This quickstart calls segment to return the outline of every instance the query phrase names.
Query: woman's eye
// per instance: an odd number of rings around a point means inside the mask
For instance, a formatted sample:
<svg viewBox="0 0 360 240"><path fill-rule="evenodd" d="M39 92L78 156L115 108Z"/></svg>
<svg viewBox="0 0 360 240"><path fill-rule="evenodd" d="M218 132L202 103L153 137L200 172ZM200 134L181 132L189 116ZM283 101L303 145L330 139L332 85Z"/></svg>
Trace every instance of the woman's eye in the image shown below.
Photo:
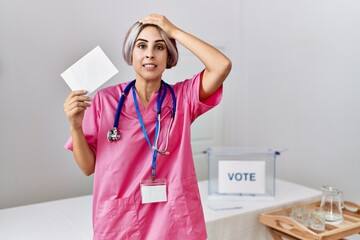
<svg viewBox="0 0 360 240"><path fill-rule="evenodd" d="M163 50L164 48L165 47L161 45L157 45L156 49L159 50Z"/></svg>
<svg viewBox="0 0 360 240"><path fill-rule="evenodd" d="M138 48L143 49L146 47L145 44L138 44Z"/></svg>

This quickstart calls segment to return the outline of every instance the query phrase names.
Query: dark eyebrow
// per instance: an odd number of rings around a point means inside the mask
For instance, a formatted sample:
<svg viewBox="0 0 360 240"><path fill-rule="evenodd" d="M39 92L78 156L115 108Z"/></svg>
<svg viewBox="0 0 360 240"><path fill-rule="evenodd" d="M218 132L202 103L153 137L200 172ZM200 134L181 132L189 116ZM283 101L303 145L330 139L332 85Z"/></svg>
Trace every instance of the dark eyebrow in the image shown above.
<svg viewBox="0 0 360 240"><path fill-rule="evenodd" d="M136 41L136 42L141 41L143 41L148 43L148 40L140 38L139 37ZM160 40L155 40L155 43L162 42L166 42L162 39L158 39Z"/></svg>

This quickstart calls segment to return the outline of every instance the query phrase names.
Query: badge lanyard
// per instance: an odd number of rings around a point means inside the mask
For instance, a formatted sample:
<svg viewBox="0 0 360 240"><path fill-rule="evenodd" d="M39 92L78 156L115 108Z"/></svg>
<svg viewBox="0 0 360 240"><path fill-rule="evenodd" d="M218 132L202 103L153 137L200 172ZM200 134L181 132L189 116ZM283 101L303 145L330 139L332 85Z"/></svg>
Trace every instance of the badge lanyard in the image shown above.
<svg viewBox="0 0 360 240"><path fill-rule="evenodd" d="M161 84L159 90L157 98L157 112L155 132L154 145L151 145L151 143L147 133L145 127L142 117L141 117L139 105L136 97L136 93L135 84L136 80L133 80L126 86L121 95L116 112L113 128L107 132L107 138L110 142L114 142L120 140L120 134L118 128L119 121L120 119L120 115L125 99L132 88L133 97L136 110L139 122L146 140L150 148L153 152L152 163L152 171L151 178L154 182L156 171L156 159L158 153L168 155L169 153L167 150L170 131L175 114L176 110L176 99L174 91L172 87L168 84L161 80ZM173 106L171 115L171 119L168 127L166 136L165 141L165 148L162 150L158 149L158 141L160 132L161 120L161 110L162 104L167 94L167 90L169 90L172 98Z"/></svg>
<svg viewBox="0 0 360 240"><path fill-rule="evenodd" d="M162 80L160 87L157 98L157 112L155 132L154 141L154 145L152 145L149 138L146 130L145 125L141 116L140 110L138 102L136 95L136 90L134 85L132 86L132 90L134 102L138 118L140 124L144 135L149 147L152 152L153 150L152 162L151 166L152 170L151 173L151 177L152 181L155 181L156 169L156 160L158 152L166 154L168 154L169 153L165 151L163 152L158 150L157 146L159 137L160 127L161 107L167 93L167 88L169 88L171 92L174 107L172 113L172 117L171 115L172 121L175 114L176 104L176 100L174 101L175 96L172 88L164 82ZM169 127L168 131L169 129L170 131L170 125ZM165 150L168 147L166 146Z"/></svg>

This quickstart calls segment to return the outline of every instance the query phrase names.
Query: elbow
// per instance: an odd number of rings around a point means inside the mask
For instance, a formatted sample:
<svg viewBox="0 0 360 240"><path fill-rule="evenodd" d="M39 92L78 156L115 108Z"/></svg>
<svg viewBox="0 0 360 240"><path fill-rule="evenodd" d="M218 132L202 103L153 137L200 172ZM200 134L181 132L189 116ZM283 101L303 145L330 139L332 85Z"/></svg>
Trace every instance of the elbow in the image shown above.
<svg viewBox="0 0 360 240"><path fill-rule="evenodd" d="M232 63L230 59L226 59L223 63L221 69L221 74L219 74L223 77L220 77L224 80L222 81L225 81L227 77L230 73L232 68Z"/></svg>
<svg viewBox="0 0 360 240"><path fill-rule="evenodd" d="M94 172L95 171L93 167L91 168L83 168L81 169L84 175L87 176L91 176Z"/></svg>
<svg viewBox="0 0 360 240"><path fill-rule="evenodd" d="M230 59L227 59L227 61L225 61L224 66L224 71L226 76L230 74L229 73L231 72L232 67L232 63Z"/></svg>
<svg viewBox="0 0 360 240"><path fill-rule="evenodd" d="M86 176L90 176L95 172L93 171L89 171L91 170L86 171L88 170L83 170L83 174Z"/></svg>

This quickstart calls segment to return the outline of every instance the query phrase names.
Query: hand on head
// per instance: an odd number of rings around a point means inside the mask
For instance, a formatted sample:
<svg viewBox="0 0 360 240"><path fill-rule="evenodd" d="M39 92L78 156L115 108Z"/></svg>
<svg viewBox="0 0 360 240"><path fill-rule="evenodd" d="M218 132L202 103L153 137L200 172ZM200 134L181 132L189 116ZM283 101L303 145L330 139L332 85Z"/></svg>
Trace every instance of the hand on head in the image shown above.
<svg viewBox="0 0 360 240"><path fill-rule="evenodd" d="M174 34L177 27L168 20L165 16L157 14L151 14L142 18L139 22L145 24L153 24L158 26L164 30L165 32L169 37L170 38L174 38Z"/></svg>

